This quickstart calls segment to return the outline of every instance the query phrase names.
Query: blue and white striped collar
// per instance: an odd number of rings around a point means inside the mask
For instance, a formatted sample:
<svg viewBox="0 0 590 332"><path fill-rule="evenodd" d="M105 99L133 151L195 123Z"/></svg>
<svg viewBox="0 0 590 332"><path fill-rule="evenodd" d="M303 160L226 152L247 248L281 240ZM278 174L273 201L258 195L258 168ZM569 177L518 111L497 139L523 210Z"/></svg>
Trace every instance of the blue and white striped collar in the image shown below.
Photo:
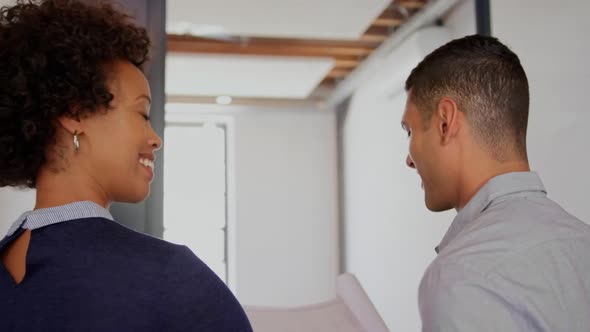
<svg viewBox="0 0 590 332"><path fill-rule="evenodd" d="M65 205L29 211L24 213L13 223L6 236L10 236L22 226L22 228L32 230L59 223L72 220L86 218L103 218L113 220L113 218L109 211L96 203L89 201L81 201L77 202L71 203Z"/></svg>

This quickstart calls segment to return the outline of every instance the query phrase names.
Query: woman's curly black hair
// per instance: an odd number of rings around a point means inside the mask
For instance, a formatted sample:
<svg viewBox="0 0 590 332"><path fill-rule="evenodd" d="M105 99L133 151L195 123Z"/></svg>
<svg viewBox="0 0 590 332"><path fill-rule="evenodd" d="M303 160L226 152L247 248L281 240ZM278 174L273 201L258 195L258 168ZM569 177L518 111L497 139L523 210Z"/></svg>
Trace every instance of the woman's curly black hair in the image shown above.
<svg viewBox="0 0 590 332"><path fill-rule="evenodd" d="M118 60L127 60L139 68L147 61L150 42L146 30L135 25L130 17L107 3L96 5L74 0L20 0L13 6L0 8L0 186L23 186L34 188L36 176L39 170L47 161L46 151L49 145L55 142L55 120L63 115L77 117L108 108L113 96L108 89L108 65Z"/></svg>

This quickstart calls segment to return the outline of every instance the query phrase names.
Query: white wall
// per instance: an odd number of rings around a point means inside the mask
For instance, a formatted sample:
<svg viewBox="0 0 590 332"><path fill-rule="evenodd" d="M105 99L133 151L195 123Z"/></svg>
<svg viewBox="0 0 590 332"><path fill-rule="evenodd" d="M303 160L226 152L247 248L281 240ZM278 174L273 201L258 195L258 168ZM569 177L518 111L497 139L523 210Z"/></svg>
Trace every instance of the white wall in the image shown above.
<svg viewBox="0 0 590 332"><path fill-rule="evenodd" d="M455 5L443 19L444 25L450 33L452 39L460 38L466 35L471 35L476 33L475 3L475 0L462 0Z"/></svg>
<svg viewBox="0 0 590 332"><path fill-rule="evenodd" d="M547 188L549 196L558 202L571 213L590 223L590 206L587 193L590 186L588 142L590 142L590 113L588 109L588 89L590 85L590 46L588 35L590 31L590 21L586 18L590 10L590 1L578 0L553 1L547 0L522 0L516 1L499 0L491 1L492 31L495 36L508 45L518 54L529 78L531 98L529 121L528 144L529 158L533 169L539 172Z"/></svg>
<svg viewBox="0 0 590 332"><path fill-rule="evenodd" d="M294 306L328 300L334 296L335 282L338 272L338 240L336 192L336 142L334 113L302 109L255 109L250 107L203 105L170 105L166 111L197 113L201 115L223 115L233 118L235 160L236 216L236 256L235 287L238 299L245 305Z"/></svg>
<svg viewBox="0 0 590 332"><path fill-rule="evenodd" d="M327 300L333 296L338 267L336 207L336 160L335 121L333 113L300 110L292 111L271 110L273 111L243 112L236 115L236 156L237 226L238 255L237 264L237 286L238 298L245 304L288 306L304 304Z"/></svg>
<svg viewBox="0 0 590 332"><path fill-rule="evenodd" d="M428 211L424 204L424 196L417 173L406 166L405 161L408 151L408 140L400 125L406 98L404 83L411 70L428 53L453 38L475 33L475 23L473 1L469 0L458 4L445 19L448 28L427 28L407 39L389 56L381 72L363 84L353 95L344 127L345 197L345 259L347 271L356 274L388 326L393 331L417 331L421 329L417 300L418 285L427 266L435 257L435 249L455 215L454 211L435 214Z"/></svg>
<svg viewBox="0 0 590 332"><path fill-rule="evenodd" d="M24 212L33 208L35 203L35 191L27 189L23 190L7 187L0 188L0 238L3 238L11 224Z"/></svg>

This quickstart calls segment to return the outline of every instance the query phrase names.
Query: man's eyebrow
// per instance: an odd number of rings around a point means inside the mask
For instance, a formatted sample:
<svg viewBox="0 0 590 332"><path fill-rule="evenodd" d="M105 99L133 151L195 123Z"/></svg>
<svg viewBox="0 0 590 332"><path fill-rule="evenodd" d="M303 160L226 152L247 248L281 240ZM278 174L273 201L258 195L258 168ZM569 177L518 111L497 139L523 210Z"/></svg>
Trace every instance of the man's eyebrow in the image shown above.
<svg viewBox="0 0 590 332"><path fill-rule="evenodd" d="M402 120L401 122L401 126L403 130L407 130L406 122Z"/></svg>
<svg viewBox="0 0 590 332"><path fill-rule="evenodd" d="M136 100L143 99L141 98L146 99L151 105L151 101L152 102L150 97L148 95L142 94L143 95L139 95L136 99Z"/></svg>

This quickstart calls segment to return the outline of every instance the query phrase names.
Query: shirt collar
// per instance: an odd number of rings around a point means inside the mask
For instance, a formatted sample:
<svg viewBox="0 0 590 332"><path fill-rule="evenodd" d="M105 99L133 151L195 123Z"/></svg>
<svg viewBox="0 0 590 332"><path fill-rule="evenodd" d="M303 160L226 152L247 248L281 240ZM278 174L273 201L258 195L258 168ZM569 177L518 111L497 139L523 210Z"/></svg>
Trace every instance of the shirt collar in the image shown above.
<svg viewBox="0 0 590 332"><path fill-rule="evenodd" d="M58 223L77 219L90 218L103 218L113 220L113 218L109 211L96 203L89 201L81 201L59 206L46 208L25 212L13 223L6 236L12 236L20 227L31 230Z"/></svg>
<svg viewBox="0 0 590 332"><path fill-rule="evenodd" d="M468 203L456 216L439 245L434 249L437 253L450 243L468 223L475 219L495 200L503 196L520 192L540 191L546 194L546 190L541 180L536 172L514 172L496 176L487 182L471 199Z"/></svg>

